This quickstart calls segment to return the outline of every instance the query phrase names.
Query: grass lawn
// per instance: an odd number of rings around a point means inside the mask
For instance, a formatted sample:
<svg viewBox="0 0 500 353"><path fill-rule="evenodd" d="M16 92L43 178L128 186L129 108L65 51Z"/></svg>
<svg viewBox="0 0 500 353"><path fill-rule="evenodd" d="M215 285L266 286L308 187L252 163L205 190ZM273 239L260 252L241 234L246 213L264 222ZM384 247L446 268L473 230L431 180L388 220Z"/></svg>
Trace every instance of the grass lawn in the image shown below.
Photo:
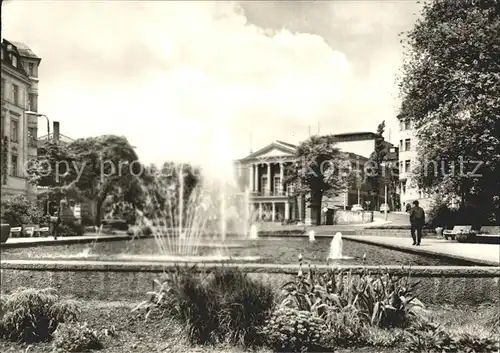
<svg viewBox="0 0 500 353"><path fill-rule="evenodd" d="M99 331L108 330L113 333L104 342L105 348L99 352L108 353L119 353L132 352L143 353L166 352L178 353L201 352L213 353L217 352L226 353L239 353L250 352L248 350L222 345L215 347L193 347L187 340L182 328L173 323L161 322L152 318L146 321L136 313L130 312L136 303L118 302L104 302L88 301L81 303L81 321L87 321L92 328ZM470 307L430 307L430 315L440 322L456 332L468 332L478 334L491 335L494 328L485 324L492 310L499 310L492 306ZM45 343L29 346L0 340L0 352L27 352L31 353L52 352L51 343ZM392 348L370 347L369 348L340 350L337 352L342 353L354 352L359 353L396 353L403 352L403 349ZM262 353L270 353L270 351L263 349L256 351Z"/></svg>

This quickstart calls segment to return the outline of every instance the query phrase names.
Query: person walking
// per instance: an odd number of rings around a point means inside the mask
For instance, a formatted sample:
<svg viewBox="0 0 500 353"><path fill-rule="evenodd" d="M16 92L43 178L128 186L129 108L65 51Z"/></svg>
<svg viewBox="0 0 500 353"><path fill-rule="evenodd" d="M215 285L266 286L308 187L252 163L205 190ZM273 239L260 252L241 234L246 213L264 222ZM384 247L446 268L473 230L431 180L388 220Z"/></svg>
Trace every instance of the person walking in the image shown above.
<svg viewBox="0 0 500 353"><path fill-rule="evenodd" d="M411 234L413 241L413 245L419 246L421 242L422 234L422 229L425 224L425 213L423 209L419 205L419 201L414 201L413 206L410 210L410 216Z"/></svg>
<svg viewBox="0 0 500 353"><path fill-rule="evenodd" d="M54 238L54 240L57 240L58 234L58 228L61 223L60 209L61 208L57 207L54 213L54 215L55 216L51 217L52 229L52 235Z"/></svg>

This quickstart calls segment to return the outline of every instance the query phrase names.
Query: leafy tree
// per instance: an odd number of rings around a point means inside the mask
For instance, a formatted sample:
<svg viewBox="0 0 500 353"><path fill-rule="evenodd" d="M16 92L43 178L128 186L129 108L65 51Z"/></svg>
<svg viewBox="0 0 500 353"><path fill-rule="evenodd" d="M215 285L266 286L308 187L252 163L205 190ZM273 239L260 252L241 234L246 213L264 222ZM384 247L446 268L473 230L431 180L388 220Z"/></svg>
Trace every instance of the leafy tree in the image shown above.
<svg viewBox="0 0 500 353"><path fill-rule="evenodd" d="M78 165L77 157L69 150L67 144L58 143L52 140L40 142L37 152L37 157L31 159L27 165L26 173L28 177L28 182L39 187L45 187L49 189L43 194L53 200L55 199L59 200L65 197L77 197L78 193L71 181L74 179L71 172L75 165Z"/></svg>
<svg viewBox="0 0 500 353"><path fill-rule="evenodd" d="M424 5L421 18L407 36L405 43L407 54L400 82L402 101L400 117L412 119L417 130L419 162L415 172L419 186L430 191L437 191L446 195L457 195L463 203L473 203L483 208L483 213L490 213L493 208L499 217L498 200L500 191L500 87L500 7L497 0L458 1L452 0L435 0ZM465 163L462 173L460 165L462 159ZM473 171L480 162L479 170Z"/></svg>
<svg viewBox="0 0 500 353"><path fill-rule="evenodd" d="M43 220L43 211L38 207L36 203L27 199L25 195L16 195L10 198L2 198L1 203L1 217L2 223L7 223L13 226L20 226L23 224L40 224Z"/></svg>
<svg viewBox="0 0 500 353"><path fill-rule="evenodd" d="M78 157L76 164L70 169L68 179L79 191L83 198L94 201L96 209L95 216L95 224L99 226L102 215L102 206L106 199L110 196L116 195L122 197L127 194L127 191L133 190L139 193L139 189L133 185L138 182L138 177L143 173L142 166L138 161L138 158L133 148L125 137L110 135L103 135L103 136L84 138L75 141L67 146L71 154ZM127 197L133 199L132 195L128 194Z"/></svg>
<svg viewBox="0 0 500 353"><path fill-rule="evenodd" d="M377 137L375 141L374 150L370 156L369 161L370 168L367 171L365 182L370 188L371 193L374 197L374 204L375 209L379 209L380 193L384 186L384 181L385 172L383 169L383 163L386 159L387 155L387 146L383 136L385 129L385 120L377 126Z"/></svg>
<svg viewBox="0 0 500 353"><path fill-rule="evenodd" d="M334 135L327 135L325 136L313 136L299 144L296 151L297 163L291 166L287 172L287 182L293 182L296 186L296 191L300 194L306 195L306 200L309 200L311 205L311 212L314 218L313 222L319 223L321 215L320 210L323 196L333 196L345 188L345 181L346 175L343 166L344 158L342 152L336 146L336 141Z"/></svg>
<svg viewBox="0 0 500 353"><path fill-rule="evenodd" d="M173 223L179 221L175 218L178 213L181 206L181 199L183 208L182 212L185 216L190 207L194 207L199 195L197 188L200 184L200 169L189 164L184 163L180 164L173 162L165 162L161 168L158 168L154 165L148 168L143 178L147 196L140 209L147 218L155 218L159 217L169 225L173 225Z"/></svg>

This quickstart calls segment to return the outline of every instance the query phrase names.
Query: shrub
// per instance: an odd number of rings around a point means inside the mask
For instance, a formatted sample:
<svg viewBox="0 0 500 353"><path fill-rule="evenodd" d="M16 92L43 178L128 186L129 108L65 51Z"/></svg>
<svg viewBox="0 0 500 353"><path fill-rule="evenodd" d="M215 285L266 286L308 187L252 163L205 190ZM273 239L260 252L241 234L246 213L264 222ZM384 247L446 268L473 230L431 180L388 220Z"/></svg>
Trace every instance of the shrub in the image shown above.
<svg viewBox="0 0 500 353"><path fill-rule="evenodd" d="M321 275L316 274L314 269L310 269L305 275L301 271L295 280L284 285L286 296L282 305L295 307L301 310L315 311L319 316L334 317L331 313L339 313L346 309L351 310L350 315L358 315L362 322L383 327L404 326L412 317L416 315L415 308L424 305L410 295L419 282L411 283L409 276L403 277L391 276L387 273L371 274L364 270L360 275L353 275L352 272L336 271L332 269Z"/></svg>
<svg viewBox="0 0 500 353"><path fill-rule="evenodd" d="M393 327L406 327L411 322L413 317L418 316L416 308L423 305L410 294L418 283L411 283L409 277L395 277L382 272L378 274L371 274L365 270L360 275L355 275L350 272L336 271L332 269L325 273L318 275L314 269L310 269L304 274L301 269L295 280L284 285L285 297L280 306L297 310L306 311L324 320L328 328L327 338L330 346L351 346L366 343L367 339L367 326L372 325L384 328Z"/></svg>
<svg viewBox="0 0 500 353"><path fill-rule="evenodd" d="M38 207L36 203L29 200L23 195L16 195L9 198L2 198L1 203L1 217L2 223L7 223L14 227L20 226L23 224L38 224L42 222L44 218L43 211Z"/></svg>
<svg viewBox="0 0 500 353"><path fill-rule="evenodd" d="M128 225L126 220L122 219L107 219L109 220L104 220L103 219L102 224L106 226L110 226L113 229L124 231L128 230Z"/></svg>
<svg viewBox="0 0 500 353"><path fill-rule="evenodd" d="M354 307L349 306L335 313L334 313L327 319L328 327L328 333L327 335L328 339L332 344L332 346L338 346L345 347L360 346L366 343L366 327L362 318Z"/></svg>
<svg viewBox="0 0 500 353"><path fill-rule="evenodd" d="M76 236L83 235L84 231L84 226L78 224L72 223L74 224L60 224L58 227L58 235L61 236Z"/></svg>
<svg viewBox="0 0 500 353"><path fill-rule="evenodd" d="M411 327L406 346L407 351L412 353L421 352L437 353L446 352L454 353L465 352L475 353L486 352L498 352L500 349L500 344L497 339L486 337L478 337L467 334L452 335L441 326L431 321L421 321Z"/></svg>
<svg viewBox="0 0 500 353"><path fill-rule="evenodd" d="M260 327L264 325L267 318L274 304L274 291L268 286L266 286L259 282L251 280L247 275L239 270L227 269L224 269L215 271L213 278L207 285L216 289L220 298L219 300L221 307L219 314L220 330L222 335L225 336L232 342L240 342L247 346L252 346L261 343L262 337L258 335Z"/></svg>
<svg viewBox="0 0 500 353"><path fill-rule="evenodd" d="M173 273L169 273L163 281L156 281L158 289L147 294L151 297L139 305L135 310L145 307L148 312L172 317L187 327L189 337L192 342L197 344L214 343L222 340L249 345L258 344L261 338L258 334L260 326L264 324L274 304L274 295L271 288L250 279L239 270L216 269L213 275L202 273L195 267L177 267Z"/></svg>
<svg viewBox="0 0 500 353"><path fill-rule="evenodd" d="M20 289L7 296L2 302L2 308L3 316L0 322L1 331L4 338L11 340L20 340L29 343L42 341L50 339L60 323L71 322L76 320L79 310L75 303L70 301L61 301L55 290L49 288L41 290L35 289Z"/></svg>
<svg viewBox="0 0 500 353"><path fill-rule="evenodd" d="M264 328L263 333L267 338L268 345L276 352L324 352L329 349L323 341L328 332L325 320L310 311L300 310L293 308L288 308L280 308L274 312Z"/></svg>
<svg viewBox="0 0 500 353"><path fill-rule="evenodd" d="M366 339L366 343L372 346L378 347L389 348L401 346L405 342L406 338L406 334L402 329L394 328L390 330L383 329L376 327L368 327L364 333Z"/></svg>
<svg viewBox="0 0 500 353"><path fill-rule="evenodd" d="M54 337L53 346L55 351L66 352L84 352L90 349L102 349L103 345L100 340L97 332L90 329L86 323L69 323L60 325L54 333Z"/></svg>

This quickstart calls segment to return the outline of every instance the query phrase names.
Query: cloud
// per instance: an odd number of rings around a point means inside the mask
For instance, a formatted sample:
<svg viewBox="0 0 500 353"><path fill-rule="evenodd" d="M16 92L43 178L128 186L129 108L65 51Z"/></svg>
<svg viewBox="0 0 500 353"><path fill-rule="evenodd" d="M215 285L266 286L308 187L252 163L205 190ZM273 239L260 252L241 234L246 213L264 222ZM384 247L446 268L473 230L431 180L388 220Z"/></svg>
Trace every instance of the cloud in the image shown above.
<svg viewBox="0 0 500 353"><path fill-rule="evenodd" d="M4 6L3 23L5 37L27 43L42 59L40 70L40 110L54 120L60 120L63 134L77 137L108 133L127 135L143 160L156 162L173 159L189 159L200 163L209 160L215 168L226 168L230 160L247 152L251 133L255 149L275 139L294 140L290 137L306 138L307 126L327 121L341 132L352 130L374 130L380 118L375 119L368 128L356 126L370 109L392 101L384 90L393 79L393 67L376 67L378 75L373 84L360 85L352 66L352 58L328 44L322 36L283 28L266 29L249 23L244 11L238 4L227 2L116 2L40 1L34 2L14 1ZM342 112L355 112L355 117L342 116ZM367 28L358 26L354 30L364 32ZM371 104L360 108L361 100ZM28 11L38 16L25 16Z"/></svg>

